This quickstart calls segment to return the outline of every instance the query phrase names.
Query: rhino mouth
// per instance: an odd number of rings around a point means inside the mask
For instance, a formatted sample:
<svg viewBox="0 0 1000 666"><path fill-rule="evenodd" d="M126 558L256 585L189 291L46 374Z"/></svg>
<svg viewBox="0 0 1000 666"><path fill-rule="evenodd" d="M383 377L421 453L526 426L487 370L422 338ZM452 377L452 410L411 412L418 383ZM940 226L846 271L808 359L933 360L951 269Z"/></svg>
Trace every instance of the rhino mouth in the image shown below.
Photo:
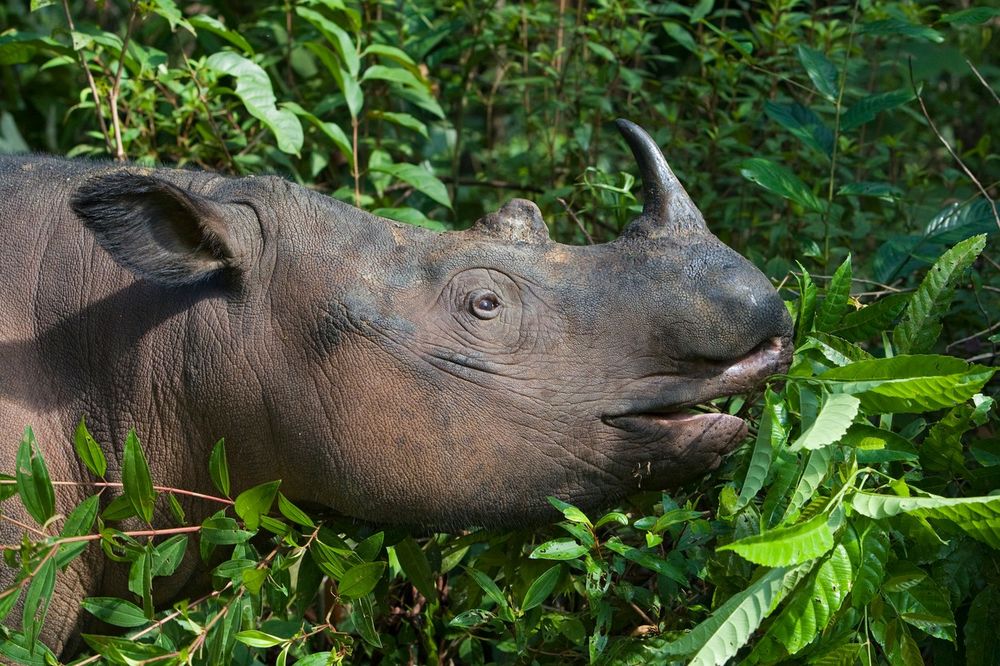
<svg viewBox="0 0 1000 666"><path fill-rule="evenodd" d="M767 340L734 362L726 364L702 363L697 373L690 374L706 378L689 380L691 387L679 392L675 380L669 390L660 392L671 397L660 397L653 386L653 397L640 400L633 407L622 413L603 416L602 421L615 428L642 435L691 439L730 440L733 447L746 437L747 427L743 419L738 416L706 410L705 403L721 398L754 392L760 388L768 377L786 371L791 361L792 345L789 337L782 336Z"/></svg>

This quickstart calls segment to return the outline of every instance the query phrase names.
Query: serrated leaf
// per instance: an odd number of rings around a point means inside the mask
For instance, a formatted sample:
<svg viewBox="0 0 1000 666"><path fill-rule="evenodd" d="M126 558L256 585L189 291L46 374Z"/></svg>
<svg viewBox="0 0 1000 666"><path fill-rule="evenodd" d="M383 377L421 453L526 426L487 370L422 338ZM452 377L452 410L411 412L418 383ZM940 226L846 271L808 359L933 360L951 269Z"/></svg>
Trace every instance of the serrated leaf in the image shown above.
<svg viewBox="0 0 1000 666"><path fill-rule="evenodd" d="M547 599L554 589L559 580L562 569L562 564L556 564L544 572L532 582L525 594L521 607L521 611L527 611L539 606Z"/></svg>
<svg viewBox="0 0 1000 666"><path fill-rule="evenodd" d="M954 291L965 270L969 268L985 247L986 235L978 235L960 242L942 256L931 268L910 300L901 322L893 331L893 341L898 354L917 353L929 350L939 336L941 328L940 319L947 311L954 296Z"/></svg>
<svg viewBox="0 0 1000 666"><path fill-rule="evenodd" d="M26 427L17 452L15 462L15 472L17 491L24 507L36 522L44 525L55 513L55 497L52 483L40 449L37 444L33 431L30 427Z"/></svg>
<svg viewBox="0 0 1000 666"><path fill-rule="evenodd" d="M939 43L944 41L944 35L930 27L914 23L898 18L878 20L863 24L858 29L858 34L881 35L899 35Z"/></svg>
<svg viewBox="0 0 1000 666"><path fill-rule="evenodd" d="M156 493L153 487L149 467L137 436L134 430L129 430L126 439L124 448L122 472L122 479L124 495L138 516L148 524L152 522Z"/></svg>
<svg viewBox="0 0 1000 666"><path fill-rule="evenodd" d="M377 585L386 569L386 563L381 561L358 564L348 569L339 580L338 590L339 594L349 597L363 597L369 594Z"/></svg>
<svg viewBox="0 0 1000 666"><path fill-rule="evenodd" d="M798 482L789 499L788 505L780 522L789 521L808 502L815 497L816 492L824 480L833 470L831 463L833 459L833 449L827 447L813 451L809 454Z"/></svg>
<svg viewBox="0 0 1000 666"><path fill-rule="evenodd" d="M303 143L304 138L301 124L293 112L278 108L270 80L265 71L256 63L236 53L229 51L220 51L209 56L206 61L206 66L220 74L236 77L236 87L234 92L240 99L248 112L263 123L275 136L279 150L286 153L298 155Z"/></svg>
<svg viewBox="0 0 1000 666"><path fill-rule="evenodd" d="M777 528L718 547L716 551L733 551L749 561L766 566L776 567L796 565L820 557L830 551L834 545L833 533L829 525L829 516L820 514L805 522L787 527Z"/></svg>
<svg viewBox="0 0 1000 666"><path fill-rule="evenodd" d="M840 131L847 132L873 120L882 112L896 108L914 99L914 94L908 88L884 93L869 95L856 102L841 115L840 122Z"/></svg>
<svg viewBox="0 0 1000 666"><path fill-rule="evenodd" d="M450 209L452 205L445 186L434 174L415 164L399 163L369 166L370 171L389 174L398 179L410 185L436 202Z"/></svg>
<svg viewBox="0 0 1000 666"><path fill-rule="evenodd" d="M149 619L145 615L142 609L130 602L122 599L111 597L90 597L81 602L82 608L104 622L118 627L131 628L143 626L149 623Z"/></svg>
<svg viewBox="0 0 1000 666"><path fill-rule="evenodd" d="M799 60L817 90L830 101L834 101L838 93L838 74L837 69L824 53L799 44L797 50Z"/></svg>
<svg viewBox="0 0 1000 666"><path fill-rule="evenodd" d="M860 399L862 408L869 413L917 413L951 407L964 402L979 392L997 369L967 363L955 357L928 355L901 355L893 357L858 362L825 371L817 379L828 390L836 394L849 393Z"/></svg>
<svg viewBox="0 0 1000 666"><path fill-rule="evenodd" d="M811 349L816 349L828 360L838 366L843 366L854 362L866 360L873 360L875 357L857 345L835 335L819 332L813 332L808 336L805 344L800 347L800 351Z"/></svg>
<svg viewBox="0 0 1000 666"><path fill-rule="evenodd" d="M861 403L859 399L846 393L837 393L825 397L815 420L789 447L791 451L808 450L815 450L823 448L838 441L848 430L858 413Z"/></svg>
<svg viewBox="0 0 1000 666"><path fill-rule="evenodd" d="M838 544L794 593L788 603L766 633L783 644L790 654L797 654L824 631L834 614L839 610L851 587L853 570L844 544Z"/></svg>
<svg viewBox="0 0 1000 666"><path fill-rule="evenodd" d="M816 212L821 212L825 209L825 205L805 184L800 178L787 168L764 158L750 158L741 162L741 173L745 178L778 195L797 203L807 209Z"/></svg>
<svg viewBox="0 0 1000 666"><path fill-rule="evenodd" d="M400 567L413 584L427 599L432 601L437 599L437 589L433 573L425 553L411 536L396 544L394 548Z"/></svg>
<svg viewBox="0 0 1000 666"><path fill-rule="evenodd" d="M935 637L954 642L956 637L955 632L955 620L950 604L948 593L929 576L914 585L902 590L883 592L885 598L894 608L902 620Z"/></svg>
<svg viewBox="0 0 1000 666"><path fill-rule="evenodd" d="M976 425L973 421L974 408L966 403L954 407L931 427L920 448L920 458L922 466L929 471L966 474L964 449L962 443L962 436L970 429Z"/></svg>
<svg viewBox="0 0 1000 666"><path fill-rule="evenodd" d="M816 331L825 332L831 331L840 323L843 316L848 311L852 277L851 256L849 255L835 272L825 292L825 297L817 311L814 327Z"/></svg>
<svg viewBox="0 0 1000 666"><path fill-rule="evenodd" d="M959 498L949 498L936 496L922 497L902 497L865 492L857 492L851 499L851 505L858 513L873 518L885 518L905 513L919 518L947 520L977 539L996 549L1000 549L1000 496L994 496Z"/></svg>
<svg viewBox="0 0 1000 666"><path fill-rule="evenodd" d="M840 337L852 341L865 341L887 329L892 322L898 317L909 300L911 294L899 293L886 296L855 311L846 313L840 323L831 332Z"/></svg>
<svg viewBox="0 0 1000 666"><path fill-rule="evenodd" d="M215 486L225 497L229 497L230 493L230 480L228 463L225 448L225 441L223 437L217 441L213 447L210 458L209 467L210 474L212 481Z"/></svg>
<svg viewBox="0 0 1000 666"><path fill-rule="evenodd" d="M273 481L253 487L239 494L235 501L235 511L244 521L247 528L252 531L256 531L260 524L261 516L267 514L270 510L278 491L281 481Z"/></svg>
<svg viewBox="0 0 1000 666"><path fill-rule="evenodd" d="M856 608L863 608L874 599L884 579L889 555L889 540L888 533L875 523L871 523L862 536L861 543L862 552L853 587L851 591L852 605Z"/></svg>
<svg viewBox="0 0 1000 666"><path fill-rule="evenodd" d="M773 455L784 443L788 435L782 424L782 414L784 410L784 404L776 393L768 389L765 395L765 403L750 461L736 505L737 512L748 504L764 486L769 472Z"/></svg>
<svg viewBox="0 0 1000 666"><path fill-rule="evenodd" d="M105 456L99 445L93 438L87 429L84 417L81 417L74 434L74 447L77 455L91 473L101 478L105 476L107 469L107 464Z"/></svg>

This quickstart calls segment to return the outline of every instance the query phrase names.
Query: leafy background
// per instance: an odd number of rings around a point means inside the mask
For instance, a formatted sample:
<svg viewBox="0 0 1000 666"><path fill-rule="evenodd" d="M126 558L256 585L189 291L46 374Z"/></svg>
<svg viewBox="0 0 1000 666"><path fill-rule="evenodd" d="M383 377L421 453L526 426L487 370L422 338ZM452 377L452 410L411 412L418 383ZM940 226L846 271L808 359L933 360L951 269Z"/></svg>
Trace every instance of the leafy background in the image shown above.
<svg viewBox="0 0 1000 666"><path fill-rule="evenodd" d="M991 664L1000 645L1000 458L992 376L998 353L997 173L1000 114L997 7L956 2L568 2L226 2L6 2L0 8L0 151L28 150L247 173L276 172L387 217L442 230L462 228L515 195L537 200L556 239L578 244L610 240L637 211L635 166L610 121L625 116L649 128L718 236L753 260L780 286L796 321L797 354L787 380L759 396L711 406L750 417L754 437L710 478L669 493L643 493L600 517L560 504L565 521L533 532L416 535L301 512L272 483L255 489L229 488L224 443L206 464L216 482L218 515L194 526L175 510L173 532L150 538L127 534L121 520L149 520L157 501L176 509L176 493L154 491L137 438L129 437L117 500L95 495L64 519L58 517L42 451L57 448L26 433L1 496L24 503L48 537L4 547L5 560L22 571L21 582L0 597L0 612L11 613L17 598L45 602L58 572L92 540L128 566L131 598L86 600L83 608L118 630L88 637L78 663L403 663L630 663ZM203 554L223 555L207 594L172 608L153 608L151 591L196 536ZM27 603L20 632L5 631L0 653L23 664L56 660L36 641L45 603ZM105 476L103 455L81 421L74 447L97 480Z"/></svg>

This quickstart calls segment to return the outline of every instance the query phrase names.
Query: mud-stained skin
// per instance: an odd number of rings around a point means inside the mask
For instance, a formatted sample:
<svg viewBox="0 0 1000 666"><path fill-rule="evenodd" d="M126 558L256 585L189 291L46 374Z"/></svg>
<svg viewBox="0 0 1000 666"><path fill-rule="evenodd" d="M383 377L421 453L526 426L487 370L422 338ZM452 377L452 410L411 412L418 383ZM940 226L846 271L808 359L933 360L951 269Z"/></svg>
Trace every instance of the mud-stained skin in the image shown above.
<svg viewBox="0 0 1000 666"><path fill-rule="evenodd" d="M279 478L286 496L371 521L439 527L524 525L553 518L545 497L553 494L587 509L605 506L637 488L666 488L705 475L746 436L745 423L733 416L692 412L687 408L723 395L746 392L788 365L790 317L766 277L713 236L647 133L622 120L619 126L638 160L644 186L645 210L614 243L577 248L553 243L535 203L516 199L463 232L437 233L388 221L274 177L228 179L214 174L36 157L0 157L0 471L10 471L23 428L32 425L55 479L87 479L87 473L72 455L71 432L82 414L108 456L113 480L127 430L136 427L158 484L211 493L207 464L210 446L224 435L235 489ZM90 551L61 579L43 638L56 652L73 650L82 596L120 593L123 579ZM20 540L20 529L3 520L0 533L5 544ZM163 594L181 591L193 567L186 566ZM86 495L60 493L63 512ZM8 501L3 510L15 520L32 521ZM190 504L187 515L197 521L209 508ZM0 583L10 582L13 571L1 571Z"/></svg>

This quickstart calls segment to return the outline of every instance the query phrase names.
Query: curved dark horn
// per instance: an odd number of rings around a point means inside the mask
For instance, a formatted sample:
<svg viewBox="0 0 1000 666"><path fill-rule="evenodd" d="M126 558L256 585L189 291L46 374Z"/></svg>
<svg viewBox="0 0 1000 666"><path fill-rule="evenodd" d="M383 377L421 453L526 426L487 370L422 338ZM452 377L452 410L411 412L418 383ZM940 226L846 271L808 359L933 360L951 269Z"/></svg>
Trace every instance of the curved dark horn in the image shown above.
<svg viewBox="0 0 1000 666"><path fill-rule="evenodd" d="M649 236L664 235L671 230L708 230L702 215L668 165L659 147L648 133L638 125L625 119L617 119L616 125L628 144L638 164L643 187L643 215L628 226L628 235L645 235Z"/></svg>

